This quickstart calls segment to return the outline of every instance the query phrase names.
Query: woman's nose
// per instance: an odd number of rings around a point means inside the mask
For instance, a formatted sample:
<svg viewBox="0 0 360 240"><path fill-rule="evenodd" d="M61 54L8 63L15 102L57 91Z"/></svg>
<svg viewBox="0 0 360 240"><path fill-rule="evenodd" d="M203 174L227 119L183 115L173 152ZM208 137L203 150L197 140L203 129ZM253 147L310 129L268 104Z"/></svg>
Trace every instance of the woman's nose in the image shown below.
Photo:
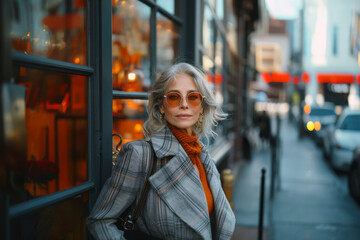
<svg viewBox="0 0 360 240"><path fill-rule="evenodd" d="M183 96L182 96L182 100L180 106L182 108L188 108L188 106L189 108L188 103L186 99L186 95L185 97Z"/></svg>

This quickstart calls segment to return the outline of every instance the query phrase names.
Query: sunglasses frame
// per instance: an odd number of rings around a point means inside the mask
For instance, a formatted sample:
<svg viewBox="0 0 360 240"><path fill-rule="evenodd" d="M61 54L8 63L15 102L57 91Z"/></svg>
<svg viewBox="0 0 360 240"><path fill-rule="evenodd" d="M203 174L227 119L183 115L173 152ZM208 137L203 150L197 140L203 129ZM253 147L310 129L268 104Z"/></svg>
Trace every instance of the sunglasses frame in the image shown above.
<svg viewBox="0 0 360 240"><path fill-rule="evenodd" d="M165 95L164 96L166 104L170 107L177 107L181 105L184 98L183 95L177 92L170 92ZM206 96L204 96L199 92L190 92L188 93L187 93L185 98L188 105L191 106L196 107L201 105L205 97ZM179 104L175 106L176 105L172 105L168 103L167 96L170 93L175 93L179 95L180 95L181 98ZM188 98L189 94L194 94L192 93L197 93L202 97L201 101L199 105L194 105L188 102Z"/></svg>

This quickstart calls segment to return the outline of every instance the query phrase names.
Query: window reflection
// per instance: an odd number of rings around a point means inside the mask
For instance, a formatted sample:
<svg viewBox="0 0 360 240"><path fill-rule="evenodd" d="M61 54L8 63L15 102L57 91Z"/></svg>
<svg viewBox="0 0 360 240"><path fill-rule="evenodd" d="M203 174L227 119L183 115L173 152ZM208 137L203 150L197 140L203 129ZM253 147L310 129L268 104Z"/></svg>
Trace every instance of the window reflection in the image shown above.
<svg viewBox="0 0 360 240"><path fill-rule="evenodd" d="M113 87L115 90L143 92L148 90L150 86L150 43L150 8L138 1L132 0L123 0L121 1L113 1L112 32L112 59Z"/></svg>
<svg viewBox="0 0 360 240"><path fill-rule="evenodd" d="M167 11L172 14L175 14L175 0L157 0L156 2L159 6L163 8Z"/></svg>
<svg viewBox="0 0 360 240"><path fill-rule="evenodd" d="M223 20L224 18L224 1L226 0L217 0L216 2L216 6L215 11L216 9L216 14L220 20Z"/></svg>
<svg viewBox="0 0 360 240"><path fill-rule="evenodd" d="M224 23L226 31L227 46L229 47L231 51L235 53L238 51L237 32L237 20L234 8L233 7L233 2L236 0L226 0L226 3L224 7Z"/></svg>
<svg viewBox="0 0 360 240"><path fill-rule="evenodd" d="M223 39L220 32L218 30L217 32L215 50L215 97L217 102L221 105L222 105L224 100L223 95L223 83L222 85L223 79L222 71L223 65L223 56L224 52L223 45Z"/></svg>
<svg viewBox="0 0 360 240"><path fill-rule="evenodd" d="M162 72L168 67L172 65L178 56L179 40L178 26L174 23L158 12L157 17L157 72Z"/></svg>
<svg viewBox="0 0 360 240"><path fill-rule="evenodd" d="M223 56L224 52L223 45L223 40L222 36L218 30L217 32L216 45L215 58L215 62L216 68L222 68L223 64Z"/></svg>
<svg viewBox="0 0 360 240"><path fill-rule="evenodd" d="M147 117L146 112L146 101L142 100L132 100L126 99L122 100L114 99L113 102L113 133L121 135L122 141L119 146L119 150L123 144L129 141L140 139L143 139L144 137L142 130L142 128L144 121ZM113 152L116 152L116 147L120 141L120 138L113 136Z"/></svg>
<svg viewBox="0 0 360 240"><path fill-rule="evenodd" d="M61 239L66 240L79 239L86 239L86 230L85 221L88 214L88 195L87 193L77 196L71 199L65 201L45 208L30 214L20 216L10 220L11 230L10 239L14 240L31 239Z"/></svg>
<svg viewBox="0 0 360 240"><path fill-rule="evenodd" d="M216 8L216 3L222 0L208 0L208 1L215 10Z"/></svg>
<svg viewBox="0 0 360 240"><path fill-rule="evenodd" d="M202 60L202 64L204 71L212 72L213 69L215 65L212 59L211 60L208 56L204 55L203 54Z"/></svg>
<svg viewBox="0 0 360 240"><path fill-rule="evenodd" d="M19 162L20 166L15 169L8 169L15 172L17 193L11 194L11 204L14 204L73 187L87 181L88 148L87 89L87 78L82 76L58 73L51 72L15 66L14 71L15 83L26 87L25 101L26 135L26 158Z"/></svg>
<svg viewBox="0 0 360 240"><path fill-rule="evenodd" d="M204 10L203 27L202 42L205 53L211 58L215 57L214 56L214 42L215 38L214 25L214 19L213 19L211 11L208 6L205 6Z"/></svg>
<svg viewBox="0 0 360 240"><path fill-rule="evenodd" d="M25 1L17 0L12 0L12 9L11 30L10 34L12 43L12 49L26 54L39 56L79 64L86 65L86 45L86 1L82 0L63 0L53 1L47 0L41 1L29 0Z"/></svg>

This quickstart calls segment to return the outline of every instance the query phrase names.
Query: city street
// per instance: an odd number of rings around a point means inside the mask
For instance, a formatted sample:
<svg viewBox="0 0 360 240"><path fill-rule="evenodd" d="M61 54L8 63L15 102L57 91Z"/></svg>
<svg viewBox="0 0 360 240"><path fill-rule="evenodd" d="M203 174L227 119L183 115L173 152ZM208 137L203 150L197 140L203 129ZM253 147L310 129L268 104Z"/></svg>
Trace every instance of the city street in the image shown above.
<svg viewBox="0 0 360 240"><path fill-rule="evenodd" d="M267 169L266 188L266 194L264 224L265 239L280 240L315 239L319 240L338 239L360 239L360 208L348 194L346 174L338 174L334 172L323 158L321 151L310 138L303 138L299 140L296 130L295 125L283 120L281 130L281 137L282 147L280 159L280 184L277 185L273 200L270 200L270 149L258 149L251 161L240 164L234 188L234 202L237 221L237 239L256 239L259 214L260 173L262 168ZM245 238L246 234L250 238Z"/></svg>
<svg viewBox="0 0 360 240"><path fill-rule="evenodd" d="M0 163L0 240L57 239L69 240L120 239L125 228L113 223L134 212L139 213L139 219L131 218L136 234L169 240L178 239L285 240L360 240L360 207L350 195L359 200L360 152L360 0L120 0L96 1L74 0L16 0L0 2L1 21L0 36L0 149L2 156ZM196 139L206 145L206 154ZM220 187L221 185L233 211L226 201ZM347 172L348 168L351 181L349 191ZM155 163L155 171L150 171L150 163ZM211 177L220 172L220 179ZM138 208L134 199L141 200Z"/></svg>

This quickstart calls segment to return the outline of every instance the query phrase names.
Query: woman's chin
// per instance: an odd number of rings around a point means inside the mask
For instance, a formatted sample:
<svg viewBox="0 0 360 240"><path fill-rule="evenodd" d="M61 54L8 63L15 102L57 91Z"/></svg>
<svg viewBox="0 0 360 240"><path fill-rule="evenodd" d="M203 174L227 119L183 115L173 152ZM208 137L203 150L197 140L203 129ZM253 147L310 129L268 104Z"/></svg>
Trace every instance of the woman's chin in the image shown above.
<svg viewBox="0 0 360 240"><path fill-rule="evenodd" d="M192 129L193 124L186 123L180 122L169 122L170 124L180 129Z"/></svg>

